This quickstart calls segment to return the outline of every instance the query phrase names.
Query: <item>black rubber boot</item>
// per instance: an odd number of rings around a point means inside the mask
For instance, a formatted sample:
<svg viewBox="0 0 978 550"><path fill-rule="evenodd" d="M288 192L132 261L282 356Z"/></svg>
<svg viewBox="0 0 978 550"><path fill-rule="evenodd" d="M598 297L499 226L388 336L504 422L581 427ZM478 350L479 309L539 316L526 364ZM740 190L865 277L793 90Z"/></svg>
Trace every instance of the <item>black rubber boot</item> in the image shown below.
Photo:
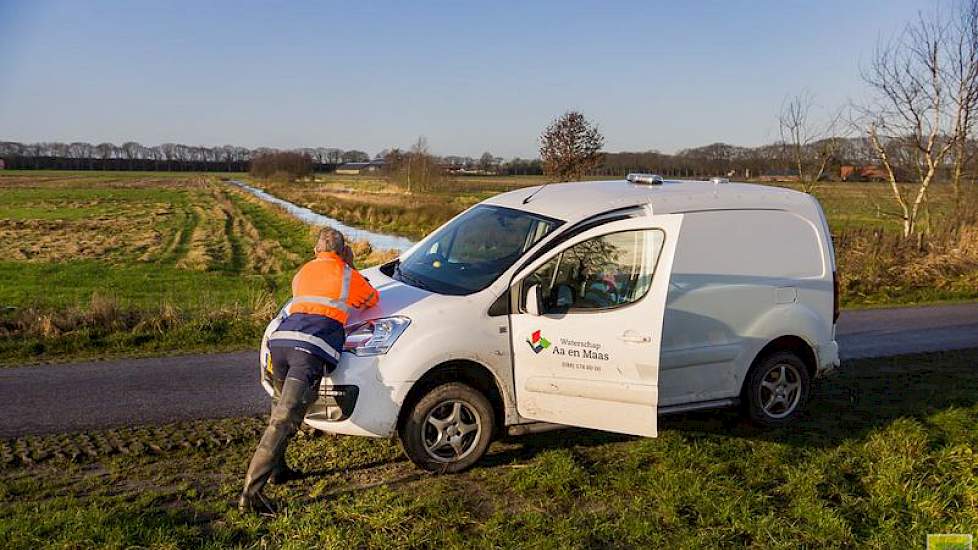
<svg viewBox="0 0 978 550"><path fill-rule="evenodd" d="M273 503L269 500L260 492L252 496L246 496L243 493L238 502L238 509L244 513L249 513L267 516L274 516L277 512Z"/></svg>
<svg viewBox="0 0 978 550"><path fill-rule="evenodd" d="M286 447L283 447L276 459L275 466L268 482L274 485L284 484L290 481L303 479L305 474L289 467L286 460ZM274 393L272 403L272 409L273 411L279 400L282 392L284 381L273 377L272 382Z"/></svg>
<svg viewBox="0 0 978 550"><path fill-rule="evenodd" d="M276 471L284 465L284 457L289 441L298 429L315 394L306 382L288 377L283 384L280 398L273 408L270 420L251 461L246 475L244 488L239 503L239 509L245 512L255 512L263 514L274 514L275 510L271 503L260 492Z"/></svg>
<svg viewBox="0 0 978 550"><path fill-rule="evenodd" d="M285 484L291 481L304 479L306 476L306 472L295 470L285 464L276 467L269 479L269 483L275 485L280 485Z"/></svg>

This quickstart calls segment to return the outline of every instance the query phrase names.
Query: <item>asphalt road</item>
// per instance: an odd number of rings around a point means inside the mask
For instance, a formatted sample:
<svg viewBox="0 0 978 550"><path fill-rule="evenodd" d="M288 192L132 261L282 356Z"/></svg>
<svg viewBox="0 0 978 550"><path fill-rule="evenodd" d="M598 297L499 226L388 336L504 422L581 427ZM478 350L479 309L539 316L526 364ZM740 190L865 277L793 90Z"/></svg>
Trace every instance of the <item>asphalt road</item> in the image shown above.
<svg viewBox="0 0 978 550"><path fill-rule="evenodd" d="M136 359L0 369L0 438L205 418L244 416L266 411L270 402L258 383L256 370L257 352L233 353ZM844 359L863 358L978 347L978 304L884 309L844 312L839 322L837 339Z"/></svg>
<svg viewBox="0 0 978 550"><path fill-rule="evenodd" d="M891 356L912 353L920 353L970 348L978 348L978 303L849 311L843 311L837 326L837 339L843 359Z"/></svg>

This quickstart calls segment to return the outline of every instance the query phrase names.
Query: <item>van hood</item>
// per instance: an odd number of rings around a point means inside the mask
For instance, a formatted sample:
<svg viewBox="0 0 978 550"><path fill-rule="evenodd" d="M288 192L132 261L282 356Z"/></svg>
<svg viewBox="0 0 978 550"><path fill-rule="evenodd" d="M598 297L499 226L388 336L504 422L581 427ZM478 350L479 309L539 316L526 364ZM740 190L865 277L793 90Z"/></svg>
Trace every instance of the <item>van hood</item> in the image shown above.
<svg viewBox="0 0 978 550"><path fill-rule="evenodd" d="M381 272L378 266L361 271L361 273L379 293L380 297L378 304L365 310L356 310L351 312L348 322L348 326L363 321L398 315L410 317L421 314L421 310L426 309L441 296L437 294L395 280Z"/></svg>

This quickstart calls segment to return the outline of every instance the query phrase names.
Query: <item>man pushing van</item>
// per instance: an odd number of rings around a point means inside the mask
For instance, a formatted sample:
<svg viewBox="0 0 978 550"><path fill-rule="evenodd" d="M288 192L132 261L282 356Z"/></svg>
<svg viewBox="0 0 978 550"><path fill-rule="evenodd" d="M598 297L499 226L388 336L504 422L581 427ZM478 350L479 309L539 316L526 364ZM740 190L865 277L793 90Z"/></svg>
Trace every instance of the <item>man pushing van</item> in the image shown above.
<svg viewBox="0 0 978 550"><path fill-rule="evenodd" d="M276 399L273 405L270 420L247 470L244 488L239 501L239 509L250 512L273 513L275 509L261 492L267 482L279 483L301 477L286 465L285 454L289 441L298 429L308 408L315 401L321 378L335 368L339 361L345 338L344 326L352 309L372 307L378 300L378 292L352 266L352 253L339 232L326 227L320 233L315 249L315 258L302 266L292 281L292 300L285 310L286 316L278 326L271 325L267 331Z"/></svg>

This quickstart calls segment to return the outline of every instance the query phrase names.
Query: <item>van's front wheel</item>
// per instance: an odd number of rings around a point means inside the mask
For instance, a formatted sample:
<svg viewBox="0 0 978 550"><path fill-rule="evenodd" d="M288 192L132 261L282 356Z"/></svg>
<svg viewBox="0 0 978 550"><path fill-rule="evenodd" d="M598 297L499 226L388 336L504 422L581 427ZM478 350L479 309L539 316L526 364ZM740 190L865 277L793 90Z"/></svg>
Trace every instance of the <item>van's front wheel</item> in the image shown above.
<svg viewBox="0 0 978 550"><path fill-rule="evenodd" d="M486 397L476 389L462 383L446 383L432 389L417 401L399 431L400 441L407 456L418 466L428 471L439 473L453 473L462 471L474 465L485 453L491 441L495 422L492 406Z"/></svg>

